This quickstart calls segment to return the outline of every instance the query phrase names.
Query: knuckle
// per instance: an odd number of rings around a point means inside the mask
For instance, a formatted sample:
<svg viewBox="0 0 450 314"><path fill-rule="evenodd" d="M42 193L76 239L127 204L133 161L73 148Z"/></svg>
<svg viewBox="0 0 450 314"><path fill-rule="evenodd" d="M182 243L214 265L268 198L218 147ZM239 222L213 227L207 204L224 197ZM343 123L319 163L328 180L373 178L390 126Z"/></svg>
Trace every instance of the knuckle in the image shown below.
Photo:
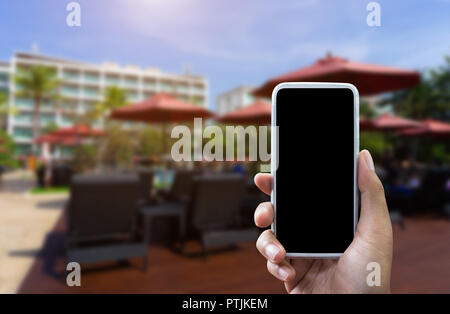
<svg viewBox="0 0 450 314"><path fill-rule="evenodd" d="M275 267L276 267L271 261L267 260L267 264L266 262L267 269L269 273L276 277L276 271Z"/></svg>
<svg viewBox="0 0 450 314"><path fill-rule="evenodd" d="M257 240L256 245L258 248L262 248L269 240L270 239L270 235L271 231L269 230L265 230L265 231L261 233Z"/></svg>

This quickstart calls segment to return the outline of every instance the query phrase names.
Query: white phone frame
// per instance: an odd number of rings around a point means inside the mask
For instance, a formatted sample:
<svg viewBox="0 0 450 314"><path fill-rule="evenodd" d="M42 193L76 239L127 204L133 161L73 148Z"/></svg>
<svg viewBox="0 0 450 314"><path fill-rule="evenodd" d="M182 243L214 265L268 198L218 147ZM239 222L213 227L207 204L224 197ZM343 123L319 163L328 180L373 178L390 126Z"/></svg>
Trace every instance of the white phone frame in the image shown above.
<svg viewBox="0 0 450 314"><path fill-rule="evenodd" d="M315 88L320 89L341 88L346 88L351 90L354 96L354 181L354 196L353 200L354 214L354 219L353 234L355 234L358 217L357 183L357 159L359 151L359 94L357 89L354 85L347 83L298 82L288 82L278 84L274 89L272 93L272 129L275 129L276 125L276 102L277 94L281 89L290 88ZM272 154L271 163L271 173L273 177L273 189L271 195L271 200L274 210L274 220L271 227L276 237L276 212L277 208L276 203L276 168L278 164L277 136L275 132L271 132L271 150ZM286 252L286 256L292 258L339 258L343 253L302 253Z"/></svg>

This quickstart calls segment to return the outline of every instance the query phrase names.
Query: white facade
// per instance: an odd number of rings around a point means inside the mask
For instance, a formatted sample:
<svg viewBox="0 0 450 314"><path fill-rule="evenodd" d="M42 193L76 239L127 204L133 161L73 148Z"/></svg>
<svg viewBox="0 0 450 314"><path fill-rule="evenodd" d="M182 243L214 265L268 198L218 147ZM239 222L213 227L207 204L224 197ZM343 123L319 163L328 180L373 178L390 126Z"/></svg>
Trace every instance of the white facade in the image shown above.
<svg viewBox="0 0 450 314"><path fill-rule="evenodd" d="M129 65L122 67L113 63L105 63L97 65L45 56L40 54L26 53L19 52L15 54L9 63L0 63L0 88L7 92L9 96L9 105L18 109L14 115L9 115L7 119L7 130L13 137L18 146L18 154L28 153L32 142L32 120L33 102L29 99L20 99L15 96L19 87L15 85L13 77L19 67L25 67L39 64L54 67L57 71L59 79L62 83L60 88L63 100L58 110L55 105L50 103L41 105L41 126L45 127L48 123L55 124L59 127L69 126L73 124L73 120L69 118L67 112L81 114L102 100L105 89L109 86L117 86L126 91L128 96L127 101L132 102L140 101L150 97L158 92L164 91L184 101L206 107L208 100L208 82L204 77L187 74L170 74L155 68L143 69L137 66ZM101 127L101 120L94 126Z"/></svg>
<svg viewBox="0 0 450 314"><path fill-rule="evenodd" d="M249 86L240 86L228 91L223 93L217 96L216 103L216 109L219 115L222 115L227 113L244 107L250 104L255 100L253 95L251 94L255 87Z"/></svg>

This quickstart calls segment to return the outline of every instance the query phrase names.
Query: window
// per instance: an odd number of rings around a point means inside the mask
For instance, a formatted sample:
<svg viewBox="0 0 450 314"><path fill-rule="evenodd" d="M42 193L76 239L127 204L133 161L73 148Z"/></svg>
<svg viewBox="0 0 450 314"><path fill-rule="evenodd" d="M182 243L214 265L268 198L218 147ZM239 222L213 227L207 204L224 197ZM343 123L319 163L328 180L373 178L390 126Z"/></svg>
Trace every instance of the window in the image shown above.
<svg viewBox="0 0 450 314"><path fill-rule="evenodd" d="M68 126L72 125L72 119L69 119L71 118L65 115L64 114L61 118L61 123L66 126Z"/></svg>
<svg viewBox="0 0 450 314"><path fill-rule="evenodd" d="M156 81L152 80L144 80L143 85L144 88L154 90L156 87Z"/></svg>
<svg viewBox="0 0 450 314"><path fill-rule="evenodd" d="M100 94L98 89L94 88L88 88L86 86L83 90L83 95L89 97L98 97Z"/></svg>
<svg viewBox="0 0 450 314"><path fill-rule="evenodd" d="M65 100L61 102L61 108L64 110L70 111L76 109L77 103L74 101L69 101Z"/></svg>
<svg viewBox="0 0 450 314"><path fill-rule="evenodd" d="M179 84L177 87L177 92L180 93L185 94L189 93L189 86L186 84Z"/></svg>
<svg viewBox="0 0 450 314"><path fill-rule="evenodd" d="M29 109L33 107L33 101L32 99L24 98L16 98L15 103L18 108L24 108Z"/></svg>
<svg viewBox="0 0 450 314"><path fill-rule="evenodd" d="M205 89L206 88L202 85L197 84L192 87L192 91L195 93L199 93L200 94L204 93Z"/></svg>
<svg viewBox="0 0 450 314"><path fill-rule="evenodd" d="M124 85L128 87L130 87L137 88L138 86L138 82L137 78L129 77L125 77L124 80Z"/></svg>
<svg viewBox="0 0 450 314"><path fill-rule="evenodd" d="M14 129L13 133L14 137L21 139L31 139L32 137L32 130L27 128L14 128Z"/></svg>
<svg viewBox="0 0 450 314"><path fill-rule="evenodd" d="M31 124L32 122L32 115L30 114L25 114L21 113L13 116L14 121L18 124Z"/></svg>
<svg viewBox="0 0 450 314"><path fill-rule="evenodd" d="M47 115L41 114L40 117L40 121L41 125L44 125L51 124L55 123L55 116L53 115Z"/></svg>
<svg viewBox="0 0 450 314"><path fill-rule="evenodd" d="M161 90L167 92L171 93L172 91L173 93L174 87L171 83L167 82L162 82L161 85Z"/></svg>
<svg viewBox="0 0 450 314"><path fill-rule="evenodd" d="M139 96L137 92L128 92L127 95L127 101L134 102L139 100Z"/></svg>
<svg viewBox="0 0 450 314"><path fill-rule="evenodd" d="M63 85L61 89L61 93L65 96L73 96L77 97L78 95L79 90L78 87L74 86Z"/></svg>
<svg viewBox="0 0 450 314"><path fill-rule="evenodd" d="M62 76L64 80L73 81L78 81L80 78L80 73L76 71L64 70Z"/></svg>
<svg viewBox="0 0 450 314"><path fill-rule="evenodd" d="M31 145L25 144L18 144L16 147L16 151L17 155L27 155L31 153Z"/></svg>
<svg viewBox="0 0 450 314"><path fill-rule="evenodd" d="M105 83L108 85L119 85L120 83L120 77L118 76L111 75L107 75L105 78Z"/></svg>
<svg viewBox="0 0 450 314"><path fill-rule="evenodd" d="M254 97L251 94L247 93L245 94L244 95L244 105L247 104L252 103L254 101Z"/></svg>
<svg viewBox="0 0 450 314"><path fill-rule="evenodd" d="M9 77L8 73L0 73L0 82L5 83L7 83L9 81Z"/></svg>
<svg viewBox="0 0 450 314"><path fill-rule="evenodd" d="M85 82L89 83L98 84L99 82L99 74L90 72L86 72L88 73L84 73L83 77Z"/></svg>

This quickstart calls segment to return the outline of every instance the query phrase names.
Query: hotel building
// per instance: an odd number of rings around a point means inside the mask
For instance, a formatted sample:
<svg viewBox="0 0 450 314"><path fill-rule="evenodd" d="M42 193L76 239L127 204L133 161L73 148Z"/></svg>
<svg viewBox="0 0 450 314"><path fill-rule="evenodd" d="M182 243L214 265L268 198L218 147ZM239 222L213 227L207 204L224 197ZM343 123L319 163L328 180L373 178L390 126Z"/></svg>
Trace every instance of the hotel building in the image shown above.
<svg viewBox="0 0 450 314"><path fill-rule="evenodd" d="M216 101L216 109L218 114L222 115L227 113L244 107L252 103L255 99L252 93L255 87L242 85L232 89L217 96Z"/></svg>
<svg viewBox="0 0 450 314"><path fill-rule="evenodd" d="M40 110L41 127L51 124L60 127L72 126L74 120L73 115L81 115L103 99L104 91L108 86L117 86L127 92L127 102L137 102L150 97L158 92L164 91L184 101L206 107L208 102L208 82L204 77L188 74L170 74L155 68L148 68L144 69L137 66L130 65L122 67L113 63L106 63L98 65L46 56L41 54L18 52L13 56L9 62L0 62L0 92L6 92L9 107L15 108L14 113L8 113L3 125L16 142L18 155L30 153L32 141L32 121L33 103L31 99L17 97L17 92L21 88L15 84L14 76L19 68L26 68L35 65L44 65L54 68L61 83L60 92L62 99L58 107L54 102L47 102L42 104ZM101 128L101 121L96 121L95 126Z"/></svg>

